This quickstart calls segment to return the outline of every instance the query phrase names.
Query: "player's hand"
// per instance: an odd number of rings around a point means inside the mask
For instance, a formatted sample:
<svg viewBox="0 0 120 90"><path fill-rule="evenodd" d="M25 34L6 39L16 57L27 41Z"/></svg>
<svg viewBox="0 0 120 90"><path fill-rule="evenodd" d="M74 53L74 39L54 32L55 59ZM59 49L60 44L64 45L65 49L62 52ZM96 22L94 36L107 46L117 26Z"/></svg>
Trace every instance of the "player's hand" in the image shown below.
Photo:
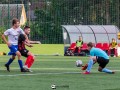
<svg viewBox="0 0 120 90"><path fill-rule="evenodd" d="M36 41L37 44L41 44L41 42L40 41Z"/></svg>
<svg viewBox="0 0 120 90"><path fill-rule="evenodd" d="M30 44L30 41L26 39L25 42L29 44Z"/></svg>
<svg viewBox="0 0 120 90"><path fill-rule="evenodd" d="M8 41L7 44L9 48L11 45Z"/></svg>
<svg viewBox="0 0 120 90"><path fill-rule="evenodd" d="M86 65L82 66L82 70L86 70L88 66L88 64L84 64Z"/></svg>

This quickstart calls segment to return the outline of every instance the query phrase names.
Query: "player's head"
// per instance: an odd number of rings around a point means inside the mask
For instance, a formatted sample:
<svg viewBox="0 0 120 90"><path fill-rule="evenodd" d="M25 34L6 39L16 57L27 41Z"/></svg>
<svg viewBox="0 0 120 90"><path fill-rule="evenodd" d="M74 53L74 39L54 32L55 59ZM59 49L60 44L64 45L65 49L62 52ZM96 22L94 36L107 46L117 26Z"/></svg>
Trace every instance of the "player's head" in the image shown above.
<svg viewBox="0 0 120 90"><path fill-rule="evenodd" d="M112 38L112 42L115 42L115 40L116 39Z"/></svg>
<svg viewBox="0 0 120 90"><path fill-rule="evenodd" d="M29 26L25 26L24 29L25 34L28 35L29 35L30 31L30 27Z"/></svg>
<svg viewBox="0 0 120 90"><path fill-rule="evenodd" d="M79 41L82 41L82 37L80 35L79 37Z"/></svg>
<svg viewBox="0 0 120 90"><path fill-rule="evenodd" d="M86 45L88 46L88 50L91 50L92 46L93 48L93 44L94 43L90 42Z"/></svg>
<svg viewBox="0 0 120 90"><path fill-rule="evenodd" d="M18 28L20 25L20 23L18 19L16 18L15 17L12 21L12 26L15 26L13 27Z"/></svg>

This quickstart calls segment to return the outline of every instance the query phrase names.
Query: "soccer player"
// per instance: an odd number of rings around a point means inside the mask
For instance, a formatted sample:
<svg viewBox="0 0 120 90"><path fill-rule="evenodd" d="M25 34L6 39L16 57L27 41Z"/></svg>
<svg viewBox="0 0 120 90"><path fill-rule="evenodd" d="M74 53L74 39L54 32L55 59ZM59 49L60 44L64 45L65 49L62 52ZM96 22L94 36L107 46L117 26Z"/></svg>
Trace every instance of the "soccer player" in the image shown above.
<svg viewBox="0 0 120 90"><path fill-rule="evenodd" d="M2 38L4 41L8 46L10 50L9 55L13 55L12 56L5 65L5 67L8 69L6 70L10 72L10 68L9 67L10 65L14 60L17 54L18 59L18 61L20 68L21 72L25 72L27 71L23 68L23 64L21 58L21 54L18 50L18 37L20 34L24 34L26 37L27 39L27 37L24 33L24 32L20 27L20 23L18 19L14 18L12 21L12 28L9 29L5 31L3 35L2 34ZM7 40L5 36L8 36L8 40Z"/></svg>
<svg viewBox="0 0 120 90"><path fill-rule="evenodd" d="M27 50L27 52L25 52L24 51L24 50L22 50L23 52L20 51L21 52L23 56L27 57L24 67L26 69L31 72L32 72L31 69L30 69L34 62L35 58L34 54ZM30 34L30 27L29 26L25 26L24 29L25 34L28 35ZM30 45L31 44L35 43L39 43L41 42L35 41L31 41L29 40ZM25 50L26 51L26 48ZM24 54L23 55L23 53L24 53ZM25 54L27 55L24 55Z"/></svg>
<svg viewBox="0 0 120 90"><path fill-rule="evenodd" d="M25 69L30 72L32 72L30 68L32 65L34 61L35 56L28 50L25 48L25 45L29 46L27 47L32 47L32 45L27 42L26 43L26 39L24 35L22 34L20 34L18 40L18 49L20 52L22 56L27 57L26 62L24 68Z"/></svg>
<svg viewBox="0 0 120 90"><path fill-rule="evenodd" d="M93 47L93 45L90 41L87 45L88 47L89 52L90 50L90 59L88 63L88 65L86 71L82 74L90 74L92 67L96 62L99 64L98 71L107 73L112 74L116 73L115 72L104 67L106 67L106 66L109 62L109 56L106 54L107 53L102 50L98 48Z"/></svg>
<svg viewBox="0 0 120 90"><path fill-rule="evenodd" d="M31 31L30 27L29 26L25 26L24 29L25 34L29 36L29 35ZM33 41L29 40L29 43L32 44L41 44L40 41Z"/></svg>

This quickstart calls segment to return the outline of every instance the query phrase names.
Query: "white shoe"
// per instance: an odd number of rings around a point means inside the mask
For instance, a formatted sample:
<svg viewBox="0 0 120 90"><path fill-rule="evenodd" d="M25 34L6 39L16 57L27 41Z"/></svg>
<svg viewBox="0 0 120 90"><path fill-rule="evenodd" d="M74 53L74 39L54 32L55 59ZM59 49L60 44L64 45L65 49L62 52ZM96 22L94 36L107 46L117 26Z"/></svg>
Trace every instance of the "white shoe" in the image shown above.
<svg viewBox="0 0 120 90"><path fill-rule="evenodd" d="M28 68L26 65L22 67L26 70L28 70L28 72L34 72L30 69L32 68Z"/></svg>
<svg viewBox="0 0 120 90"><path fill-rule="evenodd" d="M27 70L30 69L25 65L22 67Z"/></svg>
<svg viewBox="0 0 120 90"><path fill-rule="evenodd" d="M28 69L29 72L34 72L30 69Z"/></svg>

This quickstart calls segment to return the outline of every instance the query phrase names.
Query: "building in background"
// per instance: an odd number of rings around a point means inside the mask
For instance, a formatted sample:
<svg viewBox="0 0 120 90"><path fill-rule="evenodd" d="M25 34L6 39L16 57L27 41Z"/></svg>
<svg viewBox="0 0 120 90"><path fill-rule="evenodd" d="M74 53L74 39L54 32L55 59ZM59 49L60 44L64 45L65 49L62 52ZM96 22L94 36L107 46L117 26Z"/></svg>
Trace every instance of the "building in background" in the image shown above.
<svg viewBox="0 0 120 90"><path fill-rule="evenodd" d="M10 27L12 19L14 18L18 18L20 21L20 25L24 25L26 23L27 19L25 10L24 5L25 4L0 4L0 26L3 26Z"/></svg>

